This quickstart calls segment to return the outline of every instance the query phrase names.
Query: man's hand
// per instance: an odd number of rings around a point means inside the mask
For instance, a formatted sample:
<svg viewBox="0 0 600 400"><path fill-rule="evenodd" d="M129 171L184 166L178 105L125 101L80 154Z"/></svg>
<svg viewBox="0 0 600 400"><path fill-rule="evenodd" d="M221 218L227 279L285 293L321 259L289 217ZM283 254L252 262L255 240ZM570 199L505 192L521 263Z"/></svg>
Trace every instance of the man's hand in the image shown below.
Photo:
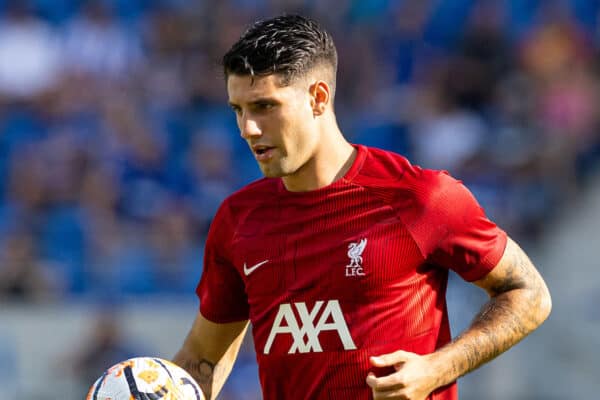
<svg viewBox="0 0 600 400"><path fill-rule="evenodd" d="M433 373L434 371L430 364L427 357L417 354L400 350L395 352L370 358L371 364L376 367L394 367L396 371L388 376L377 377L371 372L366 379L367 384L371 387L374 399L425 400L430 393L437 387L437 380Z"/></svg>

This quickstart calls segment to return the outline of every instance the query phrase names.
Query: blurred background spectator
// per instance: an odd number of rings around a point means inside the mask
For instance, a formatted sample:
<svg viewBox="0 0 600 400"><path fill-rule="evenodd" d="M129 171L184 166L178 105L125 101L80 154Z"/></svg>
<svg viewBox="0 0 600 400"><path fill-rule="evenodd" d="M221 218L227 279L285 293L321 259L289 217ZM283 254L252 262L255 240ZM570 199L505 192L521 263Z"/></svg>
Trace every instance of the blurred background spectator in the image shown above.
<svg viewBox="0 0 600 400"><path fill-rule="evenodd" d="M134 343L131 339L125 337L122 328L122 324L114 310L105 309L96 311L87 333L89 340L73 348L72 353L66 355L60 369L75 376L81 387L78 388L80 398L84 398L90 386L87 382L94 382L99 378L98 371L102 371L120 362L144 353L142 349L142 345L139 341Z"/></svg>
<svg viewBox="0 0 600 400"><path fill-rule="evenodd" d="M342 130L351 141L395 150L423 167L445 169L466 183L493 219L528 249L543 249L550 227L579 205L578 199L592 189L600 166L599 100L600 2L592 0L510 1L476 0L334 0L243 1L239 0L0 0L0 308L16 303L68 307L76 303L162 301L194 302L194 289L201 273L203 244L212 216L225 196L261 175L238 132L234 117L227 105L225 87L218 64L219 58L252 20L297 11L317 18L331 31L338 46L340 62L336 106ZM247 346L223 399L258 398L251 346ZM480 299L458 286L450 300L475 310ZM38 398L28 379L16 390L20 400ZM471 314L453 316L456 326L464 325ZM103 371L87 371L81 386L91 385L90 377ZM165 337L177 346L184 337ZM117 325L104 322L96 330ZM63 394L59 399L82 398ZM474 388L472 398L483 398Z"/></svg>

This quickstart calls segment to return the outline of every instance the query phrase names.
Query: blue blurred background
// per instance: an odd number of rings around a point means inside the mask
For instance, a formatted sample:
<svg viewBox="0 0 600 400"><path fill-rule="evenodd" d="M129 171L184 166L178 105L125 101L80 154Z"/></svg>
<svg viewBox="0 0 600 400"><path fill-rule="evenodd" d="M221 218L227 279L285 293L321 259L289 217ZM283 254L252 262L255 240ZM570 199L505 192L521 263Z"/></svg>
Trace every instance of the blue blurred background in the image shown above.
<svg viewBox="0 0 600 400"><path fill-rule="evenodd" d="M462 399L558 399L595 398L600 390L600 313L594 302L600 300L599 236L600 216L600 1L594 0L285 0L91 0L0 0L0 389L0 400L82 399L88 386L111 364L134 355L172 356L181 344L198 308L194 290L201 272L204 239L213 214L226 195L261 175L245 143L239 138L234 116L228 107L219 59L250 22L285 12L297 12L317 18L335 37L340 59L336 108L341 128L349 140L397 151L423 167L445 169L466 183L492 218L528 251L553 290L555 312L543 328L495 362L460 381ZM252 346L248 340L221 399L260 399ZM453 276L448 297L454 333L464 328L486 297Z"/></svg>

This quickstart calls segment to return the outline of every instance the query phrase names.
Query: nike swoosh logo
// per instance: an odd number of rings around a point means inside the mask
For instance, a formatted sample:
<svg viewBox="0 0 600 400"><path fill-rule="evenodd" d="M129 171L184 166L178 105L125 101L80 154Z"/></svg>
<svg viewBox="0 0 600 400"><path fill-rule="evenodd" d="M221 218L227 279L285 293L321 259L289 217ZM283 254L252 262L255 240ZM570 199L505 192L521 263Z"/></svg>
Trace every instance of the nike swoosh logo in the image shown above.
<svg viewBox="0 0 600 400"><path fill-rule="evenodd" d="M261 266L270 261L268 260L266 260L256 264L249 268L246 265L246 263L244 263L243 269L246 276L250 275L251 273Z"/></svg>

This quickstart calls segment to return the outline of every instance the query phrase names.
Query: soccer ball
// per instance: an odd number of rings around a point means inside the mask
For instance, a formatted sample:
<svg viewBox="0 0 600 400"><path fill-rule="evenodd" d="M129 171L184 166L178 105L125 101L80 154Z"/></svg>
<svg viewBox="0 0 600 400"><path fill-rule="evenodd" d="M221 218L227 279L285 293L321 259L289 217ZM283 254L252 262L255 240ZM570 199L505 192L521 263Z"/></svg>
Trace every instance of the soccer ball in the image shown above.
<svg viewBox="0 0 600 400"><path fill-rule="evenodd" d="M136 357L121 362L112 366L103 373L90 388L86 400L148 400L152 399L169 400L205 400L200 388L193 378L183 369L169 361L153 357Z"/></svg>

